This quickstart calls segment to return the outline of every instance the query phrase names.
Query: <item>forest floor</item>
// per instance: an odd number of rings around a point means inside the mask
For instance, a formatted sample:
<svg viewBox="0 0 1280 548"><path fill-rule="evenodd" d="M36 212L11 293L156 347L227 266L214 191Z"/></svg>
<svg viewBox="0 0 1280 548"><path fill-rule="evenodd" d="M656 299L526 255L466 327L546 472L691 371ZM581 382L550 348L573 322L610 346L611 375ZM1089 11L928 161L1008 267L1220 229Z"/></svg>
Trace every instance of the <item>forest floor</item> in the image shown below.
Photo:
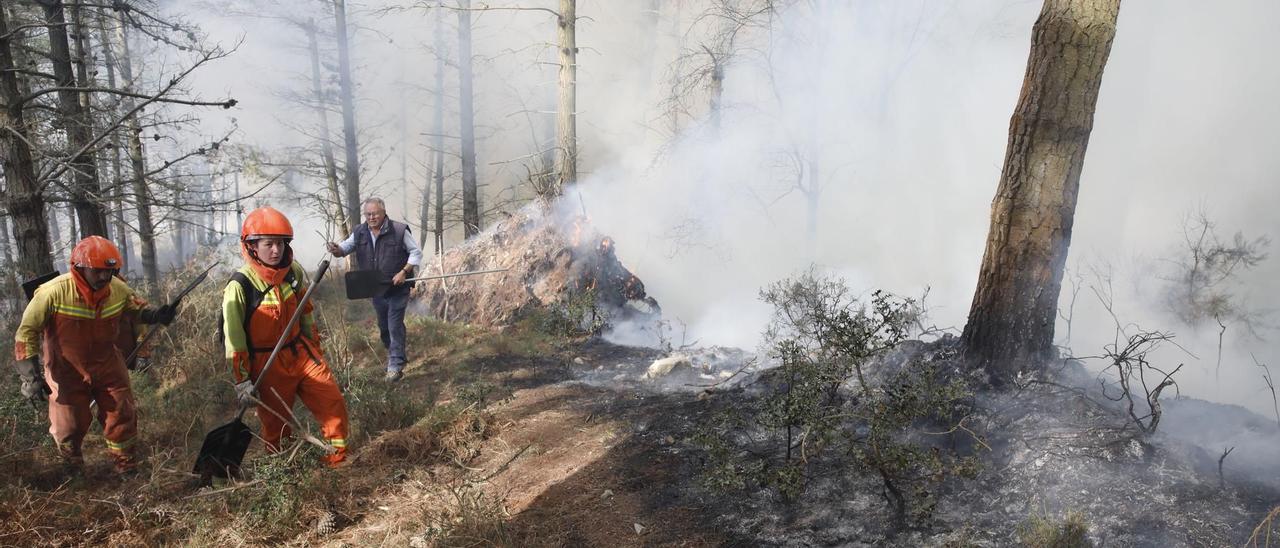
<svg viewBox="0 0 1280 548"><path fill-rule="evenodd" d="M47 434L47 419L18 396L11 375L0 378L0 546L122 545L127 546L815 546L1038 546L1029 531L1042 525L1051 539L1082 522L1076 538L1107 546L1241 545L1280 499L1280 476L1273 459L1280 437L1271 423L1241 409L1178 398L1167 403L1167 433L1140 438L1116 413L1084 390L1052 385L977 395L973 427L981 436L980 467L973 475L940 481L918 501L930 503L928 515L903 527L895 525L879 476L837 459L813 459L804 494L792 502L755 485L731 494L707 487L709 452L696 441L727 409L758 413L759 392L773 383L766 372L735 388L706 388L751 358L731 349L694 349L694 361L714 365L649 380L645 373L662 352L553 332L535 319L505 330L484 329L413 317L408 324L411 360L401 383L383 382L383 354L367 303L320 307L327 359L344 390L352 423L348 462L333 470L320 464L317 451L301 441L272 456L255 440L246 459L246 479L203 486L189 471L206 432L231 418L234 408L229 374L207 328L216 294L205 289L161 337L155 370L133 374L145 462L136 474L121 478L112 473L97 425L85 441L87 468L80 476L62 470ZM1079 386L1097 383L1077 369L1059 380ZM917 352L946 352L946 345L914 344ZM296 409L305 428L317 431L301 404ZM1223 474L1219 452L1236 446ZM341 302L337 296L322 294L322 303Z"/></svg>
<svg viewBox="0 0 1280 548"><path fill-rule="evenodd" d="M247 479L204 487L188 471L206 431L233 416L229 379L216 355L196 348L207 345L196 318L185 329L176 323L168 341L178 346L158 356L155 371L133 374L146 461L137 473L120 479L111 471L98 424L84 442L87 465L82 475L66 473L46 435L47 419L18 398L9 378L3 382L6 454L1 455L0 545L206 545L567 546L716 546L733 544L684 493L693 472L662 425L682 415L693 395L600 386L574 381L576 370L626 366L640 374L659 353L548 333L530 324L500 332L414 318L409 325L410 360L403 381L392 385L381 381L383 354L370 313L349 304L339 321L327 322L326 354L346 393L354 431L348 462L334 470L323 467L310 447L299 442L281 455L266 455L256 440L246 458ZM318 433L301 403L294 408L303 424Z"/></svg>

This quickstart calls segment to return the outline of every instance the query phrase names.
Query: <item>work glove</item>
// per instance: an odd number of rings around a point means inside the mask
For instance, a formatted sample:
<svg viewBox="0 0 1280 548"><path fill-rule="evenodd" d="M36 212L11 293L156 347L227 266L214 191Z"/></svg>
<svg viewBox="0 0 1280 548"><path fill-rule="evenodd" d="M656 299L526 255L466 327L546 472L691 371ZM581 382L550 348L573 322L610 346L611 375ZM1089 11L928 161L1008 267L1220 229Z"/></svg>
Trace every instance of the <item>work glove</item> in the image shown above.
<svg viewBox="0 0 1280 548"><path fill-rule="evenodd" d="M246 380L235 385L236 397L239 402L244 405L248 405L254 403L254 399L256 394L253 382Z"/></svg>
<svg viewBox="0 0 1280 548"><path fill-rule="evenodd" d="M156 313L156 320L160 323L167 326L176 318L176 307L171 304L166 304L159 308Z"/></svg>
<svg viewBox="0 0 1280 548"><path fill-rule="evenodd" d="M47 401L48 397L52 392L42 374L42 368L37 357L33 356L27 360L19 361L14 364L21 381L20 392L22 396L34 402L39 401Z"/></svg>

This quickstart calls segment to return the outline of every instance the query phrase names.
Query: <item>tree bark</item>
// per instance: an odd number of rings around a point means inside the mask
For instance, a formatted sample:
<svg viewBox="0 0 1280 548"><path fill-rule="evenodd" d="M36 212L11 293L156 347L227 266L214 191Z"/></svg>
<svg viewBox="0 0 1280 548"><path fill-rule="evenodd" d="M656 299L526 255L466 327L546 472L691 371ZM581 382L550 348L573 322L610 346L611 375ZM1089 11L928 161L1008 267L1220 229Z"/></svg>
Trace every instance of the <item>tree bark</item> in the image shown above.
<svg viewBox="0 0 1280 548"><path fill-rule="evenodd" d="M351 232L337 173L336 161L332 146L330 129L322 84L320 58L316 27L313 19L308 19L305 31L307 35L310 54L312 88L315 111L320 123L321 140L320 145L330 199L333 200L334 222L339 228L341 238L345 239Z"/></svg>
<svg viewBox="0 0 1280 548"><path fill-rule="evenodd" d="M559 72L557 113L556 174L556 183L552 188L552 198L560 195L565 188L576 183L578 154L576 132L576 0L560 0L558 22Z"/></svg>
<svg viewBox="0 0 1280 548"><path fill-rule="evenodd" d="M339 65L339 82L343 120L344 141L346 162L344 176L346 191L347 222L349 231L353 231L360 221L360 166L354 100L354 87L350 62L348 32L345 8L345 0L334 0L335 26Z"/></svg>
<svg viewBox="0 0 1280 548"><path fill-rule="evenodd" d="M442 252L444 237L443 216L444 154L444 127L445 71L447 55L445 51L443 9L436 12L435 31L436 59L435 84L436 93L433 116L434 146L433 153L435 157L434 165L435 211L434 250L437 255Z"/></svg>
<svg viewBox="0 0 1280 548"><path fill-rule="evenodd" d="M472 55L471 0L460 0L458 14L459 24L458 28L459 48L460 127L463 201L463 219L464 237L469 238L479 233L481 225L477 178L474 121Z"/></svg>
<svg viewBox="0 0 1280 548"><path fill-rule="evenodd" d="M709 93L709 115L712 131L715 135L719 135L721 127L723 91L724 67L720 56L712 55L712 61L713 65L712 70Z"/></svg>
<svg viewBox="0 0 1280 548"><path fill-rule="evenodd" d="M991 224L977 286L963 337L965 356L975 367L984 367L998 379L1007 379L1024 370L1040 367L1055 355L1053 336L1062 277L1069 246L1080 177L1104 69L1114 37L1120 0L1046 0L1033 30L1031 49L1021 94L1010 124L1010 135L1000 182L992 206Z"/></svg>
<svg viewBox="0 0 1280 548"><path fill-rule="evenodd" d="M80 152L69 159L72 168L71 201L78 218L81 238L93 235L107 236L107 225L105 212L97 197L99 193L97 168L93 150L85 150L93 138L90 127L88 110L81 105L82 94L68 89L57 92L60 112L67 136L69 152ZM69 44L63 0L40 0L48 27L49 51L57 86L64 88L82 87L82 81L77 81L72 66L72 52ZM73 16L73 23L78 30L80 26ZM74 13L79 11L78 7L73 7ZM77 39L77 51L81 48ZM77 35L84 34L77 30Z"/></svg>
<svg viewBox="0 0 1280 548"><path fill-rule="evenodd" d="M152 219L151 208L151 198L146 178L146 165L143 145L141 139L141 129L136 113L126 121L128 155L130 160L131 174L130 180L135 202L139 248L145 282L151 295L155 297L158 286L158 264L155 237L155 226ZM137 92L132 69L127 29L128 24L122 12L117 21L116 38L119 54L116 59L125 92ZM136 106L133 97L121 96L121 107L124 112L132 112Z"/></svg>
<svg viewBox="0 0 1280 548"><path fill-rule="evenodd" d="M32 152L29 147L28 130L19 101L21 96L11 46L17 35L9 36L7 17L4 8L0 8L0 96L4 102L0 111L0 161L3 165L6 184L3 203L13 221L13 234L17 250L17 273L20 279L28 279L54 270L44 201L36 177Z"/></svg>
<svg viewBox="0 0 1280 548"><path fill-rule="evenodd" d="M112 209L114 214L115 230L113 235L124 259L124 266L122 270L128 278L128 270L133 264L131 257L130 230L125 217L124 188L124 175L122 163L120 131L111 131L109 139L111 151L109 167L111 175L111 184L103 186L104 193L115 198ZM117 89L116 68L116 57L111 45L111 38L107 30L107 16L105 10L100 10L96 19L100 47L102 51L108 88ZM118 99L111 99L111 105L105 110L110 118L119 116Z"/></svg>

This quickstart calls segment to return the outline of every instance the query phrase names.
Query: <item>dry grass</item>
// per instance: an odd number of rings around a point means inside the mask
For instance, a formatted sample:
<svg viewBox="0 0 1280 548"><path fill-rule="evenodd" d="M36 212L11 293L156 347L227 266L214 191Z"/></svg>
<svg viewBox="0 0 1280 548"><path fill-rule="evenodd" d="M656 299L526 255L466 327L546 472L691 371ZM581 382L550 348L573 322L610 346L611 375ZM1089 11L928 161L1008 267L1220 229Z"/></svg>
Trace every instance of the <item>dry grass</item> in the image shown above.
<svg viewBox="0 0 1280 548"><path fill-rule="evenodd" d="M1280 531L1276 531L1276 521L1280 516L1280 506L1275 507L1277 508L1272 509L1254 529L1249 539L1246 543L1246 547L1255 548L1270 548L1274 539L1280 545Z"/></svg>
<svg viewBox="0 0 1280 548"><path fill-rule="evenodd" d="M1083 514L1075 511L1068 511L1061 521L1045 513L1040 513L1032 516L1019 528L1018 537L1021 544L1028 548L1085 548L1093 546L1087 535L1088 531L1088 525Z"/></svg>

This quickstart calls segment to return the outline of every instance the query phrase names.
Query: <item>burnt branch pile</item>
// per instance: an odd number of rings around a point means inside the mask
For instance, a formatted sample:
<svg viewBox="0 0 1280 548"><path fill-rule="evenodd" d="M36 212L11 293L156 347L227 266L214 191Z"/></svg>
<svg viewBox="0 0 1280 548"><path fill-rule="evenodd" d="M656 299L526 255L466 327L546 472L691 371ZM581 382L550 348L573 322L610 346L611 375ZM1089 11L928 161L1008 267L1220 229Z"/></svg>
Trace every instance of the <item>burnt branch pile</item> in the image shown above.
<svg viewBox="0 0 1280 548"><path fill-rule="evenodd" d="M616 256L614 241L596 230L586 217L562 215L531 205L512 215L466 243L425 262L422 275L506 268L506 272L422 282L415 293L417 300L426 305L436 318L489 326L506 326L540 312L570 303L581 305L570 308L575 320L598 325L619 322L655 323L662 317L658 303L646 294L643 282L623 265Z"/></svg>

